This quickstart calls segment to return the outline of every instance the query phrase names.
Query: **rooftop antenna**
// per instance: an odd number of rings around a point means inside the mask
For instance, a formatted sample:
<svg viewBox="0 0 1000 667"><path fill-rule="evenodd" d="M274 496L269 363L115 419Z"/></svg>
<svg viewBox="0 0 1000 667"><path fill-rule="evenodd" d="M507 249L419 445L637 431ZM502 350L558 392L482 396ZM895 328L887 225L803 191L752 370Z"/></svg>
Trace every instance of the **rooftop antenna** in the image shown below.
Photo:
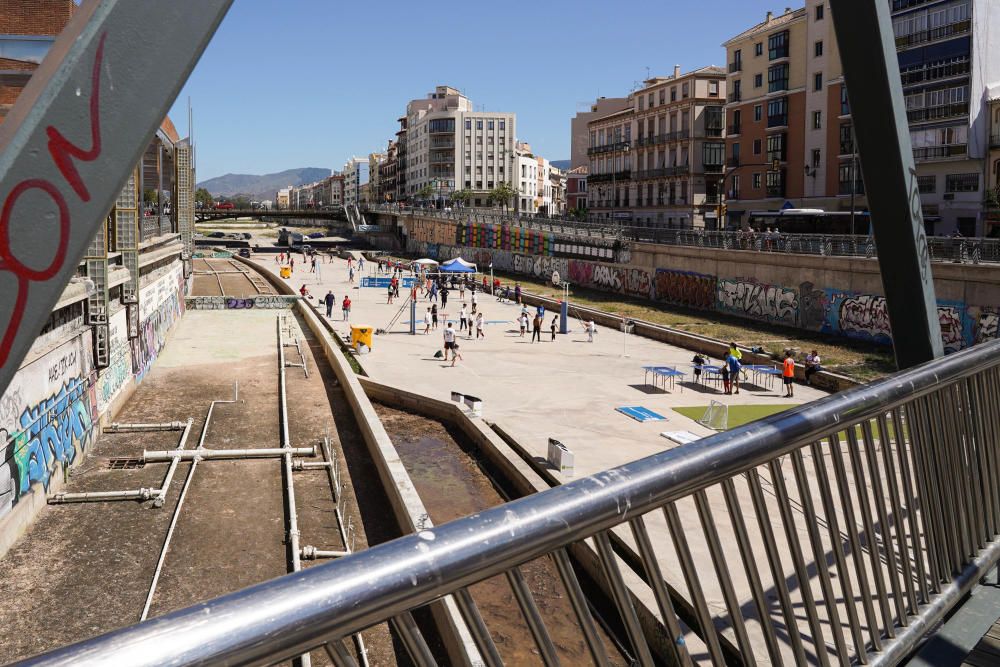
<svg viewBox="0 0 1000 667"><path fill-rule="evenodd" d="M647 66L645 67L646 71L646 80L649 80L651 72L650 67Z"/></svg>

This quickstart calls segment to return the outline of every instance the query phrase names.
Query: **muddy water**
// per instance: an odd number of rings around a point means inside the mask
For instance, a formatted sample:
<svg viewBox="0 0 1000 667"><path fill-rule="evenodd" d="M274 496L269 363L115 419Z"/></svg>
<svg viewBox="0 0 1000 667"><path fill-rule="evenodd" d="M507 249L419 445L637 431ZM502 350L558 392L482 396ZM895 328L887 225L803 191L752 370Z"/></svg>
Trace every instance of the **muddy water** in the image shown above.
<svg viewBox="0 0 1000 667"><path fill-rule="evenodd" d="M433 522L437 525L504 503L504 499L481 470L475 459L460 447L461 435L452 433L440 423L376 404L376 409ZM554 564L547 558L528 563L521 568L563 664L591 664L591 659L577 621ZM477 584L470 589L505 663L512 665L541 665L541 658L505 577L498 576ZM601 633L613 665L627 665L610 639Z"/></svg>

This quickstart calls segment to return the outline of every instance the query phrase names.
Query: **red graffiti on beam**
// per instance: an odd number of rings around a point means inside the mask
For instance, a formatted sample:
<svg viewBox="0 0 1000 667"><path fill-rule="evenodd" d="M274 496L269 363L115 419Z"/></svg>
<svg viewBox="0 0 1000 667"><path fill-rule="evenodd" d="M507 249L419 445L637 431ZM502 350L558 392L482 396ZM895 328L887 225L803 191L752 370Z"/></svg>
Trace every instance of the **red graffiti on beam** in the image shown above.
<svg viewBox="0 0 1000 667"><path fill-rule="evenodd" d="M28 178L15 185L5 199L0 214L0 271L11 273L17 281L17 293L13 309L0 343L0 366L6 365L17 334L22 324L27 304L30 283L48 281L57 275L64 266L68 248L71 219L69 207L61 191L47 179ZM14 207L21 196L32 189L42 191L50 197L59 210L59 236L52 262L41 270L32 269L15 256L11 246L10 227ZM89 201L90 195L71 158L93 162L101 153L101 143L99 117L100 111L99 91L101 66L103 62L105 34L100 37L91 76L92 89L89 102L92 148L87 152L71 143L53 126L45 128L49 139L48 148L53 161L69 185L84 202ZM34 248L45 244L23 244Z"/></svg>

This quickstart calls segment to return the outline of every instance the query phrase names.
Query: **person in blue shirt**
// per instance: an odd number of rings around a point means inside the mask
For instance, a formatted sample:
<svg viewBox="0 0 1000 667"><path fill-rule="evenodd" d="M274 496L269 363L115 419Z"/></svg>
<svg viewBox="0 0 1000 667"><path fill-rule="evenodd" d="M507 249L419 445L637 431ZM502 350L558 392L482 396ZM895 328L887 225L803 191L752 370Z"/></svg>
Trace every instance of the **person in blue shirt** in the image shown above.
<svg viewBox="0 0 1000 667"><path fill-rule="evenodd" d="M731 384L735 394L739 394L739 387L740 373L742 366L741 362L735 355L729 354L726 359L726 363L729 369Z"/></svg>

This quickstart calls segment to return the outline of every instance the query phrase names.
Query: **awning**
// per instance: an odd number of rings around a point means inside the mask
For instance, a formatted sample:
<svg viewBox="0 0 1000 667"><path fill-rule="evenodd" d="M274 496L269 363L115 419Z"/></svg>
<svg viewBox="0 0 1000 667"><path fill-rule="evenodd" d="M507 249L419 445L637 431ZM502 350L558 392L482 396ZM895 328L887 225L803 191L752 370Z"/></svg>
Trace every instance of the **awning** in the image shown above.
<svg viewBox="0 0 1000 667"><path fill-rule="evenodd" d="M476 273L476 265L465 261L461 258L456 258L440 265L440 269L442 272L453 273Z"/></svg>

